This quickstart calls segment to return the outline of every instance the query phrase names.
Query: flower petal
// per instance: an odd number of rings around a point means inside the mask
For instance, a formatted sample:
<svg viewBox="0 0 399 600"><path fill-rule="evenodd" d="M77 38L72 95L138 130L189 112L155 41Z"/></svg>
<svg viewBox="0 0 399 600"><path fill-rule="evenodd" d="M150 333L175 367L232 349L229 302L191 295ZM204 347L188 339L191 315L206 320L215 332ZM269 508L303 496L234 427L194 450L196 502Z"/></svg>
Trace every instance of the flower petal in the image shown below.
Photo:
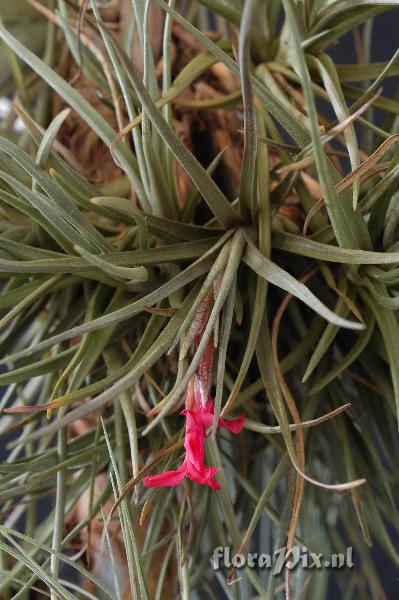
<svg viewBox="0 0 399 600"><path fill-rule="evenodd" d="M197 411L193 412L193 418L198 425L204 426L208 426L212 424L213 420L213 414L214 412L213 407L213 403L209 399L204 407L200 407Z"/></svg>
<svg viewBox="0 0 399 600"><path fill-rule="evenodd" d="M237 435L240 434L244 425L245 419L245 414L242 414L238 419L230 420L229 421L224 419L220 418L218 422L219 427L221 427L225 428L233 433Z"/></svg>
<svg viewBox="0 0 399 600"><path fill-rule="evenodd" d="M186 433L184 444L186 451L186 458L189 463L193 463L200 470L204 464L205 431L203 425L198 425L194 419L193 419L187 414Z"/></svg>
<svg viewBox="0 0 399 600"><path fill-rule="evenodd" d="M183 464L178 470L172 471L164 471L164 472L146 477L142 480L145 487L157 487L176 486L180 484L186 474L186 467L184 462Z"/></svg>
<svg viewBox="0 0 399 600"><path fill-rule="evenodd" d="M193 481L199 484L203 485L207 485L213 489L220 489L219 484L213 479L219 470L218 468L212 467L206 467L204 464L201 469L196 468L195 464L188 462L187 467L187 477Z"/></svg>

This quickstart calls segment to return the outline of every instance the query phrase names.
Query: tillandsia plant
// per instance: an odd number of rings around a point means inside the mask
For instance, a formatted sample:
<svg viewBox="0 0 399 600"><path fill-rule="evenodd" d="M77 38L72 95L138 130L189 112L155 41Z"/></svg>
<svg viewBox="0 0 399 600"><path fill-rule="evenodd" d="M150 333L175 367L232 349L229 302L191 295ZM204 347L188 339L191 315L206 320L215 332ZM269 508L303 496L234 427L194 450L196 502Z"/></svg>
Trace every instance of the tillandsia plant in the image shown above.
<svg viewBox="0 0 399 600"><path fill-rule="evenodd" d="M399 51L382 63L371 62L377 39L372 27L382 19L399 20L398 0L0 0L0 24L0 344L1 350L0 599L140 599L262 598L382 600L395 597L393 572L398 568L398 458L399 361L398 102L383 88L399 75ZM336 65L331 54L342 43L355 58Z"/></svg>

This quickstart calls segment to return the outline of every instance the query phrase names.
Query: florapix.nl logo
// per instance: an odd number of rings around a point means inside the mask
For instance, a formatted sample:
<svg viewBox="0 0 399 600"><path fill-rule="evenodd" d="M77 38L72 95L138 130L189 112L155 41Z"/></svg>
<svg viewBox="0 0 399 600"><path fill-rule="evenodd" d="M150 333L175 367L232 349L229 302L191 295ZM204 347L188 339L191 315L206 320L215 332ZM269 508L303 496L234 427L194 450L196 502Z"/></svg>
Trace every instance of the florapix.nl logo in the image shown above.
<svg viewBox="0 0 399 600"><path fill-rule="evenodd" d="M278 548L273 554L261 553L232 554L231 548L219 546L215 548L211 557L211 563L214 571L224 567L228 569L232 568L239 569L246 567L257 569L271 569L276 576L286 568L292 570L298 567L305 569L334 569L351 568L354 566L353 557L353 547L347 547L345 552L333 554L328 556L310 551L306 546L295 546L289 550L285 547Z"/></svg>

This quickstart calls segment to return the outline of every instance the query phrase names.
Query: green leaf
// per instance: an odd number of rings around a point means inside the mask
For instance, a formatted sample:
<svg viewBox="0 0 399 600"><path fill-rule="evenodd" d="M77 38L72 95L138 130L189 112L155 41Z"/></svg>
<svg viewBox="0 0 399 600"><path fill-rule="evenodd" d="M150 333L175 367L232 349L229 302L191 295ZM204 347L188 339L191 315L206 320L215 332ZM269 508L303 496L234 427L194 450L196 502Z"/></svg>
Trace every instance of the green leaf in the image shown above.
<svg viewBox="0 0 399 600"><path fill-rule="evenodd" d="M397 418L399 423L399 350L395 340L396 340L399 334L399 326L395 314L391 311L378 305L376 301L368 294L364 293L365 299L373 312L382 337L389 364L396 405ZM380 296L386 295L386 289L382 283L373 283L372 286Z"/></svg>
<svg viewBox="0 0 399 600"><path fill-rule="evenodd" d="M255 107L250 74L251 70L250 48L251 38L251 27L254 15L254 8L257 0L248 0L244 6L241 22L238 43L239 64L242 94L244 109L244 149L241 169L239 193L240 208L242 216L245 220L249 220L250 216L254 211L255 175L255 171L257 148L257 137Z"/></svg>
<svg viewBox="0 0 399 600"><path fill-rule="evenodd" d="M364 329L363 324L347 320L334 313L323 304L318 299L305 285L298 281L280 267L262 255L249 239L247 248L243 258L244 262L256 272L260 276L270 283L277 286L301 300L333 325L340 327L345 327L351 329Z"/></svg>
<svg viewBox="0 0 399 600"><path fill-rule="evenodd" d="M374 317L366 321L367 323L366 329L361 333L350 351L340 360L338 364L322 377L317 380L311 387L308 393L310 395L316 394L342 373L354 362L367 346L374 330Z"/></svg>

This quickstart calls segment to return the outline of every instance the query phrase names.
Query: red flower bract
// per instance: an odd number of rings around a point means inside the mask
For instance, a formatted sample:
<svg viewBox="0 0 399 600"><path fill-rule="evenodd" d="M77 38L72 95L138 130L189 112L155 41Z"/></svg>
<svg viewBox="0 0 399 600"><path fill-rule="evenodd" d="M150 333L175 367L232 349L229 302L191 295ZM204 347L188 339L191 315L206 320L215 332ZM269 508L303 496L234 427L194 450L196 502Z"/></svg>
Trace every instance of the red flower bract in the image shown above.
<svg viewBox="0 0 399 600"><path fill-rule="evenodd" d="M144 478L143 482L146 487L155 487L176 486L186 477L201 485L207 485L215 490L220 489L220 485L214 478L219 469L212 467L207 467L204 462L204 450L206 437L205 428L212 425L214 410L212 401L209 396L206 405L202 406L200 394L194 392L195 400L193 410L187 409L183 410L181 414L185 415L186 419L186 426L184 446L185 448L185 458L180 468L174 471L167 471ZM245 419L245 415L241 415L238 419L228 421L219 417L218 424L219 427L223 427L235 434L239 434L243 427Z"/></svg>

